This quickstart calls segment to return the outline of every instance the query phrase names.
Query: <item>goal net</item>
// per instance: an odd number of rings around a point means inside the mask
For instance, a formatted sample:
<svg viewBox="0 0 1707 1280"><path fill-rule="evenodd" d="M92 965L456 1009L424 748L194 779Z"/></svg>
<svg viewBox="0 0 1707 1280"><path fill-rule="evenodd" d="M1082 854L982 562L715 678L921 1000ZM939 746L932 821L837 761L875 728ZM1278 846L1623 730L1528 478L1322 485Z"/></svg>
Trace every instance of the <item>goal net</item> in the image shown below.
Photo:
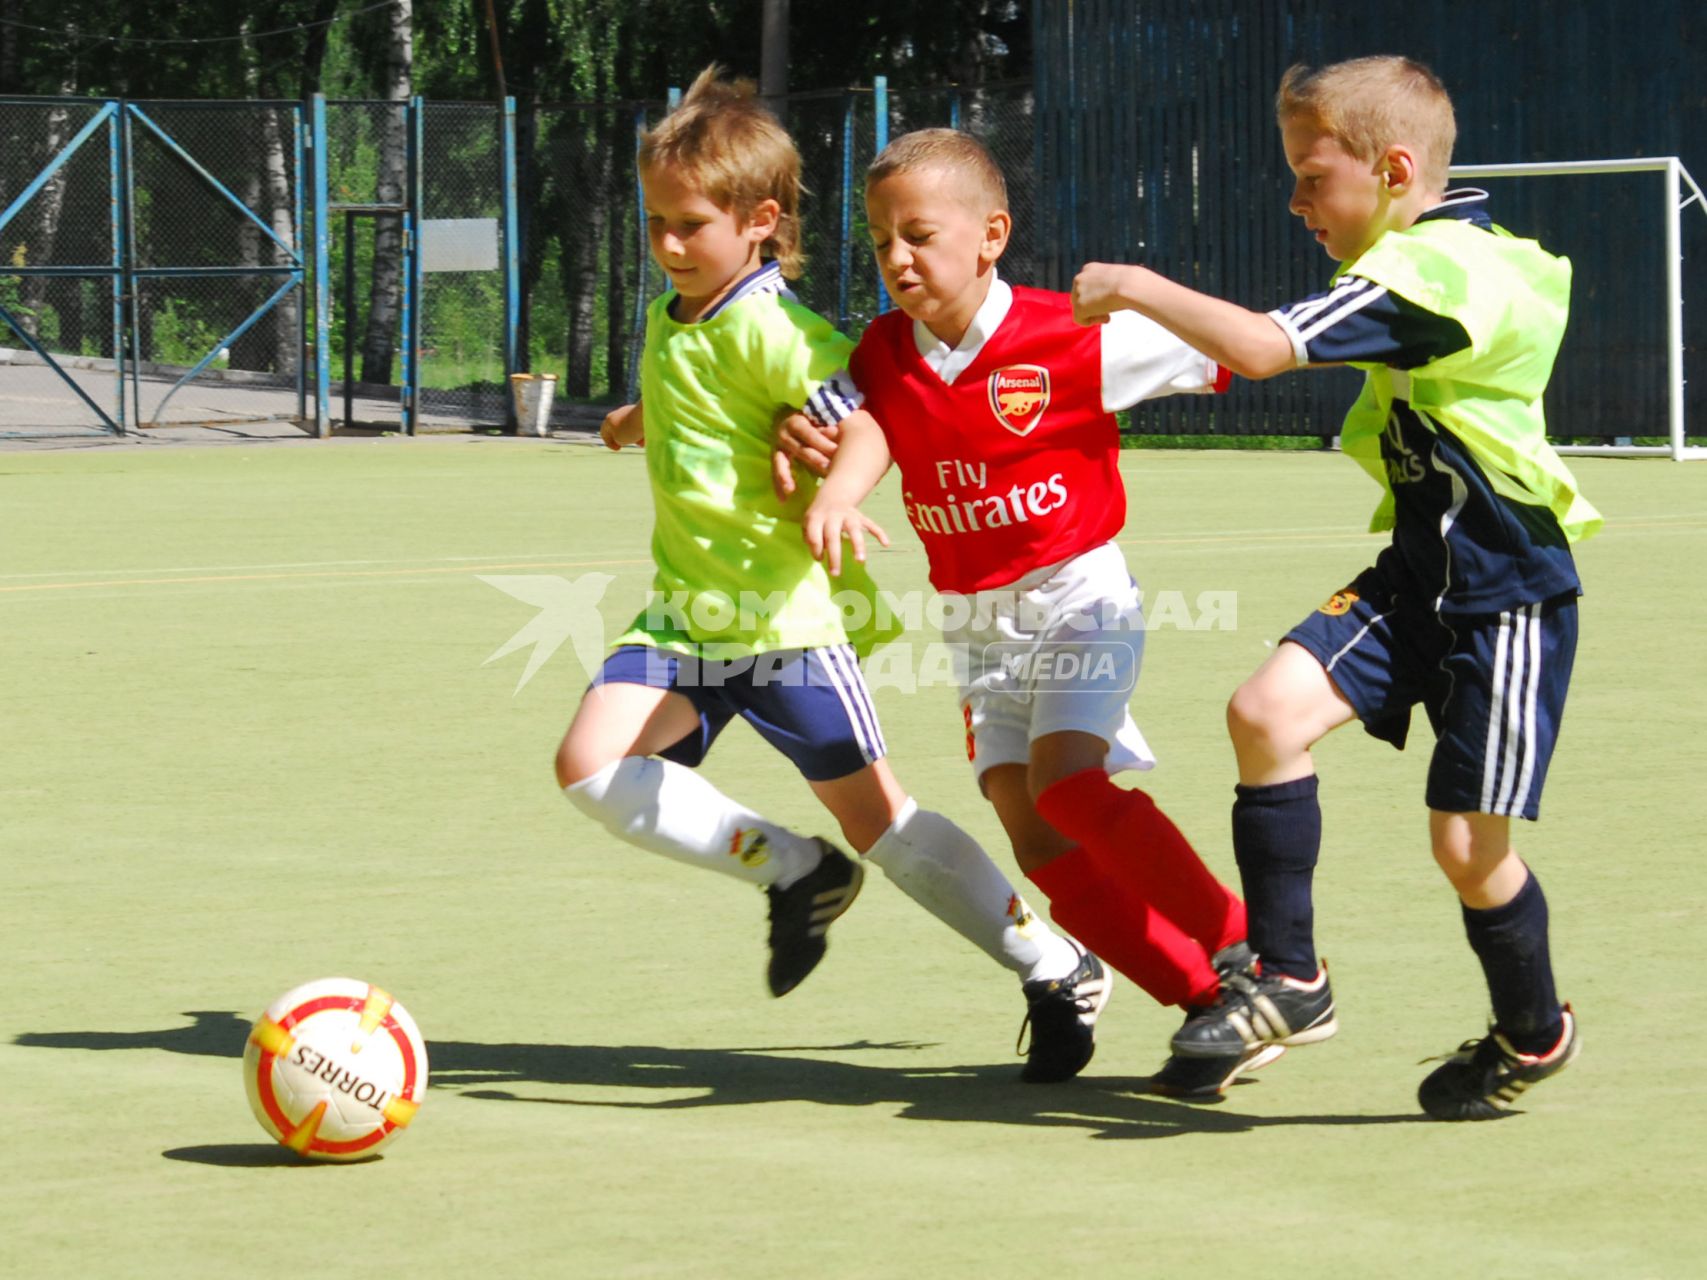
<svg viewBox="0 0 1707 1280"><path fill-rule="evenodd" d="M1707 198L1676 156L1534 164L1453 165L1453 187L1478 186L1490 191L1490 212L1497 223L1572 259L1571 318L1545 401L1549 430L1559 452L1707 458L1707 392L1688 388L1707 386L1707 309L1686 312L1684 299L1707 294L1702 252L1707 249Z"/></svg>

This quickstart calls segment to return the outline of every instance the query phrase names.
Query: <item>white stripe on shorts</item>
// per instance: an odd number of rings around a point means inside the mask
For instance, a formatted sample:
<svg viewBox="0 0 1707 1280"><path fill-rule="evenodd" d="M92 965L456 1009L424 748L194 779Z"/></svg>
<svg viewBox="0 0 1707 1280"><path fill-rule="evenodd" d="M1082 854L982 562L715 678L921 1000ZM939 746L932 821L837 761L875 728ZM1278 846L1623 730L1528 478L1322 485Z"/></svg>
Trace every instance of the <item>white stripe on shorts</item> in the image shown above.
<svg viewBox="0 0 1707 1280"><path fill-rule="evenodd" d="M1392 611L1374 616L1344 645L1331 657L1324 667L1325 672L1331 673L1339 660L1367 635L1374 625L1386 619Z"/></svg>
<svg viewBox="0 0 1707 1280"><path fill-rule="evenodd" d="M867 764L886 755L886 748L868 690L851 646L824 646L815 650L828 677L844 708Z"/></svg>
<svg viewBox="0 0 1707 1280"><path fill-rule="evenodd" d="M1537 708L1541 659L1540 648L1541 630L1540 603L1528 606L1528 677L1524 696L1523 747L1523 761L1512 803L1508 808L1508 816L1519 816L1525 807L1530 790L1536 762L1537 746Z"/></svg>
<svg viewBox="0 0 1707 1280"><path fill-rule="evenodd" d="M1480 808L1485 812L1507 817L1522 813L1531 786L1536 762L1536 723L1540 668L1540 604L1533 604L1515 612L1502 612L1496 649L1484 760L1484 774Z"/></svg>

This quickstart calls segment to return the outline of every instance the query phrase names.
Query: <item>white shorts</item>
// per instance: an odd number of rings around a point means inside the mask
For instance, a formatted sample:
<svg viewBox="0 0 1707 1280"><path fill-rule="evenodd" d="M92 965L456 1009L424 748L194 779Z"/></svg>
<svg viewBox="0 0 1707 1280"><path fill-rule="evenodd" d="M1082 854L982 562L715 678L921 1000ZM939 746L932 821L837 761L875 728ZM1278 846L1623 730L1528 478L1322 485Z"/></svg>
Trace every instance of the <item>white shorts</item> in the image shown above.
<svg viewBox="0 0 1707 1280"><path fill-rule="evenodd" d="M1033 739L1069 729L1096 735L1109 744L1105 765L1110 773L1153 768L1156 760L1129 713L1129 704L1141 664L1145 633L1139 593L1119 549L1111 543L1025 576L1010 585L965 596L944 593L944 640L966 661L961 676L961 701L968 734L968 753L977 777L998 764L1027 764Z"/></svg>

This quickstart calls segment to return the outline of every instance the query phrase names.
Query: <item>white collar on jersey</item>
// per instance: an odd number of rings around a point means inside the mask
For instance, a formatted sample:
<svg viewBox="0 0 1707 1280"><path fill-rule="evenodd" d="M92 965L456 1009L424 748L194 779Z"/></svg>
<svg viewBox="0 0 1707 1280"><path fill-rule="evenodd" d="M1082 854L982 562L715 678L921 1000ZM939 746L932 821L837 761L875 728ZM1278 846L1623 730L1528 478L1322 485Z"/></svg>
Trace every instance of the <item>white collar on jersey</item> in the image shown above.
<svg viewBox="0 0 1707 1280"><path fill-rule="evenodd" d="M793 300L795 296L788 287L779 264L774 260L770 260L738 282L725 297L694 323L702 323L712 318L728 307L744 298L762 293L774 293ZM673 300L671 305L673 318Z"/></svg>
<svg viewBox="0 0 1707 1280"><path fill-rule="evenodd" d="M951 385L973 362L1008 314L1013 302L1013 290L991 267L992 280L986 298L977 311L958 345L952 349L919 321L914 321L913 332L916 347L922 359L944 382Z"/></svg>

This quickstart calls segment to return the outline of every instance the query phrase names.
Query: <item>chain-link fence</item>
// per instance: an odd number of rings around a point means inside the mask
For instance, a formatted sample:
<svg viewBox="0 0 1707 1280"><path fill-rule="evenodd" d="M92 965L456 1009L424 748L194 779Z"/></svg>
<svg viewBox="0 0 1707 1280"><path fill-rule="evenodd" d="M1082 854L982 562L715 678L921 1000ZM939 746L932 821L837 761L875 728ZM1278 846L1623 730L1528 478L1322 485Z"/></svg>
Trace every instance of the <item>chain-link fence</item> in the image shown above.
<svg viewBox="0 0 1707 1280"><path fill-rule="evenodd" d="M505 279L500 265L505 194L502 162L502 112L492 105L426 103L422 122L420 190L423 244L428 254L421 303L420 409L424 414L441 414L481 423L502 424L506 418L507 391ZM450 266L435 256L434 238L466 235L477 243ZM466 232L447 224L464 224Z"/></svg>
<svg viewBox="0 0 1707 1280"><path fill-rule="evenodd" d="M1651 0L1635 23L1595 22L1577 5L1543 21L1527 0L1346 6L1311 0L1081 0L1033 7L1039 109L1037 159L1046 202L1043 272L1051 287L1066 288L1077 265L1090 259L1141 262L1191 286L1259 308L1274 307L1324 288L1333 268L1287 208L1292 181L1276 130L1271 95L1289 64L1321 65L1378 50L1408 51L1429 64L1451 93L1457 118L1456 161L1483 164L1679 156L1699 176L1707 167L1697 122L1707 106L1707 83L1681 53L1707 37L1707 10L1692 0ZM1611 438L1662 434L1673 404L1667 380L1666 203L1659 176L1603 174L1489 180L1490 212L1498 223L1572 258L1572 316L1546 399L1550 429L1560 438ZM1334 435L1357 386L1356 374L1342 372L1237 384L1227 397L1158 400L1135 415L1148 431ZM1691 383L1707 380L1707 323L1699 306L1684 307L1681 359ZM1707 225L1692 211L1680 230L1682 261L1697 259ZM1682 283L1686 302L1697 298L1705 277L1693 267ZM1707 430L1701 396L1690 402L1691 435ZM1586 91L1580 68L1592 68L1593 91Z"/></svg>
<svg viewBox="0 0 1707 1280"><path fill-rule="evenodd" d="M639 130L657 119L665 108L662 100L648 103L574 104L543 108L517 120L522 259L520 342L531 371L559 375L559 400L568 404L616 400L630 394L642 308L661 286L649 263L633 160Z"/></svg>
<svg viewBox="0 0 1707 1280"><path fill-rule="evenodd" d="M0 108L0 137L19 140L0 157L0 207L34 180L74 133L105 108L117 114L113 141L98 136L67 160L21 215L0 228L0 298L45 346L73 358L118 355L151 375L133 383L132 422L317 416L307 397L324 376L330 420L373 426L505 423L510 370L558 375L560 421L596 421L597 406L633 395L646 306L666 285L649 256L634 157L639 132L663 116L668 97L640 102L558 104L515 114L513 179L506 183L504 113L496 105L356 100L324 103L324 193L314 191L314 113L295 103L73 103L39 99ZM803 156L805 275L793 287L804 302L854 335L885 305L866 235L862 178L882 139L925 126L960 126L985 139L1008 175L1016 229L1002 269L1016 283L1036 283L1035 166L1031 164L1032 92L1028 83L887 93L879 86L789 95L778 107ZM55 275L4 275L6 267L46 260ZM325 371L319 370L315 299L324 299ZM121 325L117 317L118 280L130 307ZM325 242L323 271L311 251L317 235ZM102 223L122 207L121 229ZM447 264L442 248L465 237Z"/></svg>
<svg viewBox="0 0 1707 1280"><path fill-rule="evenodd" d="M561 392L572 401L606 401L629 394L640 347L644 304L664 288L664 279L649 261L633 159L639 130L656 123L667 107L661 99L623 104L572 104L542 108L518 119L522 264L520 323L530 369L559 375ZM1036 257L1030 215L1036 204L1031 149L1031 89L1028 82L880 95L869 88L793 94L782 100L778 111L802 155L804 275L792 286L803 302L855 335L878 313L881 293L866 231L862 178L875 153L880 132L890 137L915 128L953 125L970 130L989 144L1008 176L1016 228L1002 271L1017 282L1032 283ZM881 131L877 111L889 112Z"/></svg>
<svg viewBox="0 0 1707 1280"><path fill-rule="evenodd" d="M96 101L0 99L0 265L0 383L11 386L12 409L0 417L0 434L30 431L76 434L105 431L122 414L114 360L119 331L117 312L122 287L116 268L120 230L115 219L119 123L112 107ZM57 355L71 386L47 370L38 351Z"/></svg>
<svg viewBox="0 0 1707 1280"><path fill-rule="evenodd" d="M230 410L210 404L205 391L215 384L290 391L290 396L257 398L246 416L302 417L306 307L303 291L302 109L295 103L155 102L126 104L128 202L134 300L132 355L160 371L139 393L140 423L228 420ZM239 373L192 384L192 372Z"/></svg>

